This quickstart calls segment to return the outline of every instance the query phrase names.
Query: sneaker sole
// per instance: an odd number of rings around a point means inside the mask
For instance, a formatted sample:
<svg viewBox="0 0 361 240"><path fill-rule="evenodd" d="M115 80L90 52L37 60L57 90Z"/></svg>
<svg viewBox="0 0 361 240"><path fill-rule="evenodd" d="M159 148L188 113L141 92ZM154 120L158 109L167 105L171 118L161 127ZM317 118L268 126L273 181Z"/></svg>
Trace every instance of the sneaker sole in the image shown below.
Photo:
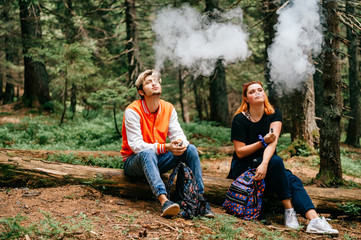
<svg viewBox="0 0 361 240"><path fill-rule="evenodd" d="M215 215L213 214L206 214L202 216L205 216L203 217L211 218L215 218Z"/></svg>
<svg viewBox="0 0 361 240"><path fill-rule="evenodd" d="M178 214L180 210L180 208L178 204L173 204L166 209L164 211L161 215L161 217L170 217L174 216Z"/></svg>
<svg viewBox="0 0 361 240"><path fill-rule="evenodd" d="M315 234L326 234L333 235L337 235L340 233L332 233L328 232L320 231L316 229L312 229L310 230L306 230L306 233Z"/></svg>

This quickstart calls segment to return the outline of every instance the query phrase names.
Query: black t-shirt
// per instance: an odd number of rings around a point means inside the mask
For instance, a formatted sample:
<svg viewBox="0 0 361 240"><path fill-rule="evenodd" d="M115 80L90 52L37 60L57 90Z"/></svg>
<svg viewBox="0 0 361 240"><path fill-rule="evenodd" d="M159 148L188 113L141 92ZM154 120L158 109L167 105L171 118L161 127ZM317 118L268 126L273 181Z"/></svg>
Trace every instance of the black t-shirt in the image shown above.
<svg viewBox="0 0 361 240"><path fill-rule="evenodd" d="M264 137L270 130L270 123L277 121L282 121L282 115L276 108L274 114L268 115L264 114L262 118L257 122L252 122L242 113L237 114L233 119L232 123L231 134L231 141L236 140L244 143L247 145L252 144L259 141L258 135L262 135ZM233 158L235 160L250 161L256 158L263 157L264 148L258 150L254 153L241 159L237 156L234 151Z"/></svg>

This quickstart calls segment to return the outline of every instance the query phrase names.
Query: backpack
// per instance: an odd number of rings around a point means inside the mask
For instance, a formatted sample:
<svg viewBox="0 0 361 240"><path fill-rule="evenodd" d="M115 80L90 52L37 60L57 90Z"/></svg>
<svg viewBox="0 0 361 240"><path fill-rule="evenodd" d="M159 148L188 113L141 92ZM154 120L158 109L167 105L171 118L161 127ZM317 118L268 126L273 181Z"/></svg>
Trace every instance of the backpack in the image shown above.
<svg viewBox="0 0 361 240"><path fill-rule="evenodd" d="M180 214L182 218L189 219L193 217L204 214L207 203L199 192L198 186L194 176L192 170L188 167L181 161L174 169L170 176L168 181L166 185L167 195L168 199L170 199L174 202L178 203L181 209ZM177 178L175 191L171 195L171 187L173 183L174 179L177 174Z"/></svg>
<svg viewBox="0 0 361 240"><path fill-rule="evenodd" d="M227 192L225 201L222 206L225 208L226 212L230 213L247 220L257 219L259 218L262 204L262 200L261 197L265 189L265 183L264 179L258 181L254 180L256 168L252 169L248 170L242 174L232 183Z"/></svg>

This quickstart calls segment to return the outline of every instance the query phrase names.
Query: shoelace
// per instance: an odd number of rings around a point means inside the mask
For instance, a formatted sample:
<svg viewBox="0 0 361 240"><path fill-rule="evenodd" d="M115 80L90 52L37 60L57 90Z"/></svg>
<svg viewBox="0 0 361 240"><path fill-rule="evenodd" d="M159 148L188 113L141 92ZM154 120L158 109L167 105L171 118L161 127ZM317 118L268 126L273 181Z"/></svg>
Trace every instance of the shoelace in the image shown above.
<svg viewBox="0 0 361 240"><path fill-rule="evenodd" d="M326 218L322 217L321 219L326 226L330 229L332 229L332 226L328 223Z"/></svg>

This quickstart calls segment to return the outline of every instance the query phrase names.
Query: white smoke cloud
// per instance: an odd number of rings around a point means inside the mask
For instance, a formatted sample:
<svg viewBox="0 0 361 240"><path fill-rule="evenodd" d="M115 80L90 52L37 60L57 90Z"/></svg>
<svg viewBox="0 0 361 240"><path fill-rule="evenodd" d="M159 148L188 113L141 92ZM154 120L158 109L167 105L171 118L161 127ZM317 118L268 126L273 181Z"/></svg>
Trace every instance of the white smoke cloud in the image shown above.
<svg viewBox="0 0 361 240"><path fill-rule="evenodd" d="M156 35L156 40L153 46L155 52L156 64L155 68L161 70L166 60L170 60L176 66L181 66L185 67L195 75L210 76L214 70L218 59L222 59L224 65L244 60L251 55L247 45L248 35L242 27L242 18L243 20L242 10L238 8L222 14L219 14L223 20L221 23L211 20L204 15L202 15L196 10L187 5L183 5L180 9L169 7L161 10L157 15L153 25L153 30Z"/></svg>
<svg viewBox="0 0 361 240"><path fill-rule="evenodd" d="M311 59L311 54L316 57L321 51L323 42L320 9L318 0L293 0L290 5L278 11L279 16L278 21L275 27L276 33L274 41L268 50L269 61L271 81L290 90L298 88L309 76L314 74L315 68Z"/></svg>

